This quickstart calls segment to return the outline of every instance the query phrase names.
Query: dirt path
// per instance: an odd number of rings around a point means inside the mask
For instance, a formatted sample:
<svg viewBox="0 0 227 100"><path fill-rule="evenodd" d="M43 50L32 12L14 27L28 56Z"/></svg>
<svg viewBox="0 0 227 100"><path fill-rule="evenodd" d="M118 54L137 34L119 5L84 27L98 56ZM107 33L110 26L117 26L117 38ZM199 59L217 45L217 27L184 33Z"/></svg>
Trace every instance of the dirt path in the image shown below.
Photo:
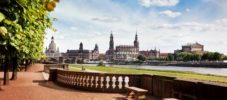
<svg viewBox="0 0 227 100"><path fill-rule="evenodd" d="M99 93L90 92L80 91L69 89L57 86L54 84L50 82L45 81L41 71L43 70L43 65L41 64L35 64L27 70L29 71L27 72L19 72L18 75L18 80L14 81L10 81L10 85L6 86L3 86L4 91L0 91L0 100L120 100L126 96L119 94ZM2 78L3 74L4 73L0 72L0 78Z"/></svg>

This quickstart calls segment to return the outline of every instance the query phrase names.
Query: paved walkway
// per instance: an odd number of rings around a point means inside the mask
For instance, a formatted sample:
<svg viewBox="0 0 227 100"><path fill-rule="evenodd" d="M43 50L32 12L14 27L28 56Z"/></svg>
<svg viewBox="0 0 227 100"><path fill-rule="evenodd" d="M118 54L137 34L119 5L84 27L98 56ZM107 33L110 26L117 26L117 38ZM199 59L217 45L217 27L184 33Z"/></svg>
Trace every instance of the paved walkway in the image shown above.
<svg viewBox="0 0 227 100"><path fill-rule="evenodd" d="M18 80L14 81L10 81L10 85L6 86L3 86L3 90L1 91L0 92L0 100L122 100L125 96L121 94L114 93L104 93L88 92L70 89L60 87L56 85L51 82L47 82L44 78L41 71L43 70L43 65L39 64L35 64L35 65L28 69L28 72L18 72ZM0 71L0 77L2 80L3 75L2 71L1 73Z"/></svg>

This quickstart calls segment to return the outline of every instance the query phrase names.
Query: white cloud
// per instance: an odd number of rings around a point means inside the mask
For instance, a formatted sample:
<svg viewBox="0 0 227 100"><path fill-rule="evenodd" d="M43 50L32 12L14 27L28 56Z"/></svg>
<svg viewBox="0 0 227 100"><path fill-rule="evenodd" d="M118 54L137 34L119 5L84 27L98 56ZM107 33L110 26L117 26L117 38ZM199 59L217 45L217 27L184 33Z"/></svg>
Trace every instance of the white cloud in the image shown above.
<svg viewBox="0 0 227 100"><path fill-rule="evenodd" d="M182 14L179 12L175 12L168 10L164 11L163 11L158 14L161 15L162 15L173 18L180 16Z"/></svg>
<svg viewBox="0 0 227 100"><path fill-rule="evenodd" d="M102 17L96 17L91 19L95 21L106 22L119 22L120 20L120 18L118 17L109 17L106 16Z"/></svg>
<svg viewBox="0 0 227 100"><path fill-rule="evenodd" d="M128 8L120 4L118 4L109 0L102 1L98 0L63 0L57 7L56 11L51 14L59 20L53 24L58 31L54 34L58 46L60 47L60 51L64 52L68 49L78 49L79 42L83 42L85 48L90 50L94 48L95 43L99 43L98 44L100 48L100 52L103 53L108 49L108 46L110 31L113 30L115 45L126 44L132 45L134 38L136 29L138 29L139 40L140 44L141 50L153 49L155 47L160 48L162 52L172 52L183 44L197 41L205 45L205 50L212 51L217 51L222 52L227 54L226 50L227 50L225 39L227 30L227 20L221 17L227 17L224 15L220 17L207 21L200 21L200 19L206 19L206 17L202 17L200 10L202 9L193 8L189 8L192 10L188 13L181 14L177 16L182 16L176 18L160 17L158 12L154 10L151 10L145 13L142 11ZM50 41L51 36L55 33L52 32L47 32L45 43L46 47ZM170 11L170 16L174 17L177 15L175 11ZM88 1L96 2L94 3L88 3ZM200 13L195 13L196 10ZM167 13L165 16L169 15Z"/></svg>
<svg viewBox="0 0 227 100"><path fill-rule="evenodd" d="M187 12L190 12L192 10L188 8L184 10Z"/></svg>
<svg viewBox="0 0 227 100"><path fill-rule="evenodd" d="M179 2L179 0L139 0L140 4L145 7L158 6L174 6L178 4Z"/></svg>

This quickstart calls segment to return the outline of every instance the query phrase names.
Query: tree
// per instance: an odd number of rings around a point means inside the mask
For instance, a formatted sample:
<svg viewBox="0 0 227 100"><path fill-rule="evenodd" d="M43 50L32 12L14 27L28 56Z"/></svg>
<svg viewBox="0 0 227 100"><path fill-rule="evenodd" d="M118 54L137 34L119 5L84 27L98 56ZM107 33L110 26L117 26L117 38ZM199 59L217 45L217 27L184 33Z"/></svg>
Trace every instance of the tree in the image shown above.
<svg viewBox="0 0 227 100"><path fill-rule="evenodd" d="M208 60L210 56L210 54L208 53L204 53L201 58L203 60Z"/></svg>
<svg viewBox="0 0 227 100"><path fill-rule="evenodd" d="M227 56L224 56L223 54L222 60L227 60Z"/></svg>
<svg viewBox="0 0 227 100"><path fill-rule="evenodd" d="M97 66L105 66L105 63L101 60L100 60Z"/></svg>
<svg viewBox="0 0 227 100"><path fill-rule="evenodd" d="M200 61L201 59L201 55L199 54L193 54L191 58L191 60Z"/></svg>
<svg viewBox="0 0 227 100"><path fill-rule="evenodd" d="M146 59L144 56L140 55L136 58L140 61L145 61Z"/></svg>
<svg viewBox="0 0 227 100"><path fill-rule="evenodd" d="M175 59L174 55L172 54L168 54L167 60L170 61L174 61Z"/></svg>
<svg viewBox="0 0 227 100"><path fill-rule="evenodd" d="M55 7L57 2L59 2L59 0L1 0L0 3L0 53L4 58L4 83L5 85L9 83L9 77L8 73L9 69L9 66L11 66L13 70L13 74L11 79L16 79L16 75L18 64L22 59L31 60L31 59L36 60L40 59L43 55L43 43L45 32L44 32L46 28L52 28L52 20L49 16L49 11L53 11Z"/></svg>
<svg viewBox="0 0 227 100"><path fill-rule="evenodd" d="M219 52L214 52L213 55L213 60L217 60L218 61L222 59L222 54L218 53Z"/></svg>

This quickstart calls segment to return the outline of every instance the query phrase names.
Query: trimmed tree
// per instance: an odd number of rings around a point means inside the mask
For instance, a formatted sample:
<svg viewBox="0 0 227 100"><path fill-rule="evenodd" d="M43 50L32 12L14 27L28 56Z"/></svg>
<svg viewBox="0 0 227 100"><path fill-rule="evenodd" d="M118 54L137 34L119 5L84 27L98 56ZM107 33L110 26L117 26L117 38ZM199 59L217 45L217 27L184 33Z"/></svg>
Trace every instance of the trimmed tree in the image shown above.
<svg viewBox="0 0 227 100"><path fill-rule="evenodd" d="M0 53L4 58L4 83L5 85L9 83L9 77L8 73L9 71L9 67L12 67L13 73L12 78L10 79L14 80L17 78L16 75L17 70L19 61L22 61L22 59L31 60L36 60L40 59L43 55L43 45L45 29L47 28L51 28L52 24L52 20L49 16L49 11L53 11L55 7L57 2L59 2L59 0L1 0L0 3Z"/></svg>

